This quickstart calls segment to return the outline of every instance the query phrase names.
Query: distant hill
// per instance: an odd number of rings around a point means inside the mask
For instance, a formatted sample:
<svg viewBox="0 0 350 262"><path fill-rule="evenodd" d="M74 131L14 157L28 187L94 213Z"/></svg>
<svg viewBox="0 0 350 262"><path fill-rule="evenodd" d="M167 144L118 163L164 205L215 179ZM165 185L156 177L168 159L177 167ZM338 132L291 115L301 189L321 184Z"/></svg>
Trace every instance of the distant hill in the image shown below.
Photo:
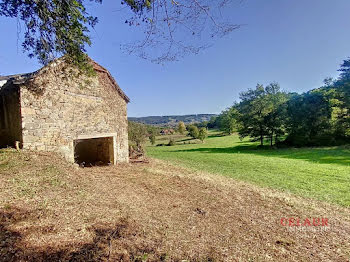
<svg viewBox="0 0 350 262"><path fill-rule="evenodd" d="M196 114L192 115L183 115L163 116L159 116L137 117L129 117L128 119L131 121L150 125L159 126L175 126L179 123L178 122L182 121L186 124L196 123L200 123L205 121L209 121L211 117L216 116L218 116L215 114Z"/></svg>

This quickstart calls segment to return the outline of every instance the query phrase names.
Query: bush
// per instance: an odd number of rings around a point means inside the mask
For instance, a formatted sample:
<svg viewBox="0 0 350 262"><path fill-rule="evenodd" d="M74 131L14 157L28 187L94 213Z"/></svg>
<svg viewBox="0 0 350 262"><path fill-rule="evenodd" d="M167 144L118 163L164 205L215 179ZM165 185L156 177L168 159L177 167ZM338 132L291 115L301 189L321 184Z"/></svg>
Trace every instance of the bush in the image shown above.
<svg viewBox="0 0 350 262"><path fill-rule="evenodd" d="M184 134L186 130L186 126L185 126L184 122L180 121L182 122L179 122L178 126L178 130L180 134Z"/></svg>
<svg viewBox="0 0 350 262"><path fill-rule="evenodd" d="M152 133L149 137L150 142L153 146L156 142L156 139L155 134Z"/></svg>
<svg viewBox="0 0 350 262"><path fill-rule="evenodd" d="M191 126L188 126L188 130L189 134L188 135L195 139L197 139L199 136L199 131L197 127L193 125L189 125Z"/></svg>
<svg viewBox="0 0 350 262"><path fill-rule="evenodd" d="M203 142L206 137L207 139L208 134L207 133L207 129L203 127L203 129L202 127L199 131L198 139L199 139Z"/></svg>
<svg viewBox="0 0 350 262"><path fill-rule="evenodd" d="M172 139L170 139L168 145L169 146L174 146L175 145L175 141Z"/></svg>
<svg viewBox="0 0 350 262"><path fill-rule="evenodd" d="M147 137L147 129L145 125L129 121L128 124L128 128L129 148L129 156L132 157L139 157L139 156L144 154L144 145L146 141Z"/></svg>

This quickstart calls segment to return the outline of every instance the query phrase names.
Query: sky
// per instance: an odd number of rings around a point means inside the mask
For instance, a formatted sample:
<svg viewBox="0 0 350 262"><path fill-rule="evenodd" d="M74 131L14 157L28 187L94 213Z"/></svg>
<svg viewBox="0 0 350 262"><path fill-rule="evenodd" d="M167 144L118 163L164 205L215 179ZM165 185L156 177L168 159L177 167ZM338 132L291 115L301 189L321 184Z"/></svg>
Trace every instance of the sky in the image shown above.
<svg viewBox="0 0 350 262"><path fill-rule="evenodd" d="M253 87L258 83L267 84L276 80L284 90L302 93L322 85L324 77L337 77L339 67L343 60L350 56L350 20L348 15L350 10L350 0L245 0L235 4L226 12L232 22L245 25L228 36L217 40L212 47L204 50L197 55L190 55L178 61L159 65L123 52L119 46L136 39L141 35L136 29L128 26L124 23L125 17L119 10L119 0L105 0L101 6L90 2L88 9L99 18L99 23L91 33L93 45L87 49L89 56L110 71L120 86L131 99L128 109L128 115L136 117L155 115L174 115L208 113L219 113L239 99L239 93ZM16 20L2 17L0 21L0 75L30 72L38 69L42 66L34 59L30 59L22 52L21 43L23 30Z"/></svg>

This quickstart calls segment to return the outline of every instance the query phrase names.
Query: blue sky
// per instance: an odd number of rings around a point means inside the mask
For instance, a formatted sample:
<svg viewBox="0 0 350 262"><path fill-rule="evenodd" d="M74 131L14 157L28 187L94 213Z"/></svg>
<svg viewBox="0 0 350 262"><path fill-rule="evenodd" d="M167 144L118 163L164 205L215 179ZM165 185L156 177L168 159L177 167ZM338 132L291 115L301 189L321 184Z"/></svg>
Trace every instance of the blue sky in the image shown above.
<svg viewBox="0 0 350 262"><path fill-rule="evenodd" d="M198 55L191 55L177 62L160 65L123 53L120 49L120 45L131 41L140 35L136 30L124 24L125 16L118 12L120 0L105 0L102 6L91 3L89 9L95 10L100 22L91 33L93 44L88 50L88 55L110 71L122 88L131 99L128 109L129 116L167 115L201 113L218 113L237 100L240 92L253 87L258 83L267 84L273 81L279 82L282 88L288 91L302 92L320 86L325 77L338 75L337 70L342 60L350 56L350 20L348 15L350 10L350 0L246 0L242 3L233 5L227 12L232 22L246 25L226 37L215 42L214 46L205 50ZM0 18L0 74L4 75L34 71L40 67L36 60L27 58L21 49L21 29L14 19ZM18 31L20 36L17 41Z"/></svg>

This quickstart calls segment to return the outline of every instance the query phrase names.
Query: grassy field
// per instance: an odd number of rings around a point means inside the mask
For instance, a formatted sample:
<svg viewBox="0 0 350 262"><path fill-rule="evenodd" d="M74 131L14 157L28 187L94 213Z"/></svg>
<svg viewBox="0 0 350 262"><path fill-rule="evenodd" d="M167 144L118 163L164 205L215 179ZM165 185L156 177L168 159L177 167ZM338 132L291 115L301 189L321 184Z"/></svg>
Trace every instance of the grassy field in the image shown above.
<svg viewBox="0 0 350 262"><path fill-rule="evenodd" d="M330 147L318 148L258 149L257 145L246 140L241 142L237 135L229 136L222 136L217 132L210 132L204 143L190 144L195 142L184 136L175 135L174 138L178 144L174 146L147 146L147 152L148 156L173 162L194 169L227 176L236 179L254 183L258 185L287 191L302 196L339 204L346 207L350 207L350 147ZM157 143L166 143L172 136L157 136Z"/></svg>
<svg viewBox="0 0 350 262"><path fill-rule="evenodd" d="M114 166L83 168L75 168L56 154L5 149L0 151L0 261L92 261L163 262L184 261L190 262L263 261L350 261L350 213L348 208L303 198L221 176L214 175L177 166L165 161L151 159L150 163L133 163ZM318 227L309 228L317 231L295 232L280 224L281 218L328 218L329 224L324 232Z"/></svg>

